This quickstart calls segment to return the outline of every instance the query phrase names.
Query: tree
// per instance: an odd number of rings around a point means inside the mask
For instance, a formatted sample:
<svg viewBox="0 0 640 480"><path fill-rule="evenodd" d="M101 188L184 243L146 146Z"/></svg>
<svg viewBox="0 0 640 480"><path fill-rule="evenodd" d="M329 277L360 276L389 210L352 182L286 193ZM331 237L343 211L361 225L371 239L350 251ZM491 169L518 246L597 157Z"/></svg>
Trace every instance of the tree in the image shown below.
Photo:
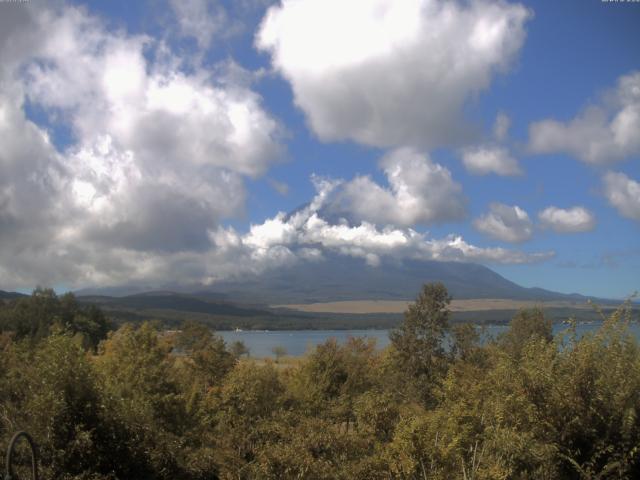
<svg viewBox="0 0 640 480"><path fill-rule="evenodd" d="M232 355L237 359L245 355L249 356L250 352L249 348L245 344L243 341L237 340L230 345L229 349Z"/></svg>
<svg viewBox="0 0 640 480"><path fill-rule="evenodd" d="M207 344L211 339L213 334L209 328L202 324L192 320L188 320L182 323L179 333L175 336L175 345L178 349L183 351L188 354L195 350L196 350Z"/></svg>
<svg viewBox="0 0 640 480"><path fill-rule="evenodd" d="M189 426L185 403L179 384L174 377L174 358L170 356L171 346L159 333L152 324L146 322L137 328L127 324L110 335L109 339L102 344L100 353L95 363L101 381L106 403L111 413L113 422L126 425L129 431L127 442L127 448L150 464L150 468L156 472L164 472L165 476L180 476L180 470L174 449Z"/></svg>
<svg viewBox="0 0 640 480"><path fill-rule="evenodd" d="M216 447L215 455L221 470L221 478L255 478L241 474L248 465L256 460L259 445L265 443L271 435L269 431L269 425L273 416L282 408L284 390L284 386L280 380L278 372L270 362L263 366L257 366L251 362L239 362L225 379L219 391L212 393L210 411L214 414L216 434L219 441Z"/></svg>
<svg viewBox="0 0 640 480"><path fill-rule="evenodd" d="M200 380L202 388L206 389L220 381L234 366L236 359L226 348L225 342L220 336L215 334L205 325L192 321L188 321L183 324L180 334L176 337L176 346L189 356L193 376Z"/></svg>
<svg viewBox="0 0 640 480"><path fill-rule="evenodd" d="M506 352L515 357L519 357L525 345L535 339L539 339L549 343L553 339L552 324L551 320L545 318L543 310L538 307L530 309L522 309L514 316L510 324L510 329L498 339L498 343Z"/></svg>
<svg viewBox="0 0 640 480"><path fill-rule="evenodd" d="M112 325L106 317L102 310L94 305L83 306L79 304L74 294L69 292L60 297L60 317L59 324L64 330L80 337L83 345L87 349L91 349L95 351L101 341L107 338L108 332L112 329Z"/></svg>
<svg viewBox="0 0 640 480"><path fill-rule="evenodd" d="M96 478L111 478L112 474L119 478L147 478L146 471L137 466L139 462L132 461L124 444L127 437L120 428L109 420L101 390L90 359L74 337L67 333L51 335L34 345L26 341L16 344L5 352L5 364L0 360L0 366L8 374L5 379L0 378L0 450L4 451L9 435L20 429L27 430L37 441L42 478Z"/></svg>
<svg viewBox="0 0 640 480"><path fill-rule="evenodd" d="M390 339L393 346L395 359L399 369L411 378L418 394L425 403L429 403L433 400L432 392L433 388L446 371L446 353L443 345L443 341L448 330L450 313L448 308L451 299L443 283L432 283L424 285L422 290L415 302L408 307L404 314L404 320L401 326L390 333Z"/></svg>
<svg viewBox="0 0 640 480"><path fill-rule="evenodd" d="M54 330L67 332L78 337L84 348L95 350L101 340L105 339L112 326L102 311L95 305L81 305L71 292L58 297L52 289L36 288L30 297L21 298L11 301L0 310L0 331L12 331L16 340L27 338L34 342L46 337Z"/></svg>
<svg viewBox="0 0 640 480"><path fill-rule="evenodd" d="M372 388L376 382L374 373L378 355L375 349L375 343L372 339L366 340L362 338L349 338L344 345L340 345L335 339L331 338L316 347L308 356L302 365L291 374L290 390L306 414L322 416L331 419L348 430L355 421L354 404L356 398Z"/></svg>
<svg viewBox="0 0 640 480"><path fill-rule="evenodd" d="M287 350L282 346L276 346L272 348L272 353L275 355L276 359L276 363L278 363L281 358L287 354Z"/></svg>
<svg viewBox="0 0 640 480"><path fill-rule="evenodd" d="M457 324L452 327L453 341L451 351L452 357L459 358L464 361L469 360L477 348L480 337L474 325L469 323L460 323L462 324Z"/></svg>

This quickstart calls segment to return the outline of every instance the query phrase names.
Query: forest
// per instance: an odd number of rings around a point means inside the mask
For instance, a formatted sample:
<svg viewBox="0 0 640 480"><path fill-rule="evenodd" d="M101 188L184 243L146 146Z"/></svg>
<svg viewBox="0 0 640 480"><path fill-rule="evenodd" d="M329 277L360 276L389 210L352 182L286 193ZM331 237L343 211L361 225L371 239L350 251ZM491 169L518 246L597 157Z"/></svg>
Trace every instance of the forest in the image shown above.
<svg viewBox="0 0 640 480"><path fill-rule="evenodd" d="M513 317L508 331L492 341L482 342L473 323L452 323L448 307L451 299L442 283L425 284L399 326L390 333L391 345L384 350L359 337L342 344L330 340L309 351L304 357L280 361L250 358L240 345L227 345L205 325L187 320L179 330L167 331L158 321L115 326L98 307L80 304L72 294L57 296L52 290L38 289L29 297L0 301L0 453L4 451L13 432L26 429L37 443L41 479L69 480L146 479L476 479L569 479L640 478L640 349L628 326L635 318L629 302L603 317L598 331L579 337L571 320L564 334L552 337L552 325L542 309L521 310Z"/></svg>

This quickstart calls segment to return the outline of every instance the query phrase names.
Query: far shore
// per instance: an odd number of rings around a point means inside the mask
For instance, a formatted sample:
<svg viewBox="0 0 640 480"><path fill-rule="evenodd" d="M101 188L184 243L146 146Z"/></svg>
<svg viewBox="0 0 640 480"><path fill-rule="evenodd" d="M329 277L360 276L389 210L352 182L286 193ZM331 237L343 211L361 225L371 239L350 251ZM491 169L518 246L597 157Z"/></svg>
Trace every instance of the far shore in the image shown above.
<svg viewBox="0 0 640 480"><path fill-rule="evenodd" d="M269 306L273 308L282 308L304 312L315 313L358 314L389 313L403 313L413 301L371 300L352 300L321 303L274 305ZM540 302L525 300L495 299L462 299L452 301L450 307L451 312L462 312L508 310L516 310L539 306L543 308L560 308L591 309L590 305L585 302L556 301L552 302Z"/></svg>

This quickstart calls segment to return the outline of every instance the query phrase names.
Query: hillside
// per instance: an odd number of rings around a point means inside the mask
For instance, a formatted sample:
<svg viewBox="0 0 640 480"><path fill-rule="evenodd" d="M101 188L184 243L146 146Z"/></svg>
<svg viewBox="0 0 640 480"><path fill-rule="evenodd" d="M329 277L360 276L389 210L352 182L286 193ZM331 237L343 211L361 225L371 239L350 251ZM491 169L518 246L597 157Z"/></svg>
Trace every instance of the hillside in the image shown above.
<svg viewBox="0 0 640 480"><path fill-rule="evenodd" d="M413 300L416 294L424 283L439 281L444 283L453 297L457 299L481 299L486 298L520 300L547 301L556 300L585 302L587 298L580 295L568 295L539 288L526 288L506 279L487 267L478 264L455 262L421 261L391 262L375 267L368 265L361 259L336 255L328 257L323 261L312 263L307 262L262 273L256 276L235 281L222 281L210 287L210 291L225 295L233 300L245 303L260 304L314 303L353 300Z"/></svg>
<svg viewBox="0 0 640 480"><path fill-rule="evenodd" d="M11 292L0 290L0 300L9 300L26 296L26 295L16 292Z"/></svg>
<svg viewBox="0 0 640 480"><path fill-rule="evenodd" d="M117 320L135 322L147 319L158 319L169 325L178 325L184 318L197 319L217 329L311 329L334 328L386 328L396 324L402 317L405 302L414 300L423 283L442 281L453 297L454 320L496 323L506 323L515 312L525 304L544 303L548 315L556 321L573 315L591 320L591 309L585 309L587 298L580 295L567 295L538 288L525 288L504 278L487 267L475 264L452 262L418 261L384 264L374 268L360 259L336 255L319 262L307 262L232 281L224 281L211 286L169 287L140 293L138 289L121 286L100 290L86 290L77 292L82 302L98 304ZM356 301L358 308L345 310L309 305ZM392 305L391 310L379 308L381 304ZM458 309L455 302L462 302L467 306ZM293 308L271 308L275 305ZM137 293L124 295L128 291Z"/></svg>

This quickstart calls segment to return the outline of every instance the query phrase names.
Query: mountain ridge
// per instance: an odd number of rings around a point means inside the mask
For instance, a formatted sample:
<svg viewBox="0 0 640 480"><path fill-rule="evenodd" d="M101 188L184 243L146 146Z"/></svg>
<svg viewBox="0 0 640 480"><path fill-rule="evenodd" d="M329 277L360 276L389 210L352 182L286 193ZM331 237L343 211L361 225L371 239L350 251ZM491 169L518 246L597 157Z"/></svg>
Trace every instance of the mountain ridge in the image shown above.
<svg viewBox="0 0 640 480"><path fill-rule="evenodd" d="M584 302L588 299L604 300L578 294L566 294L537 287L523 287L507 279L485 266L473 263L414 260L408 261L388 261L379 266L371 266L361 259L336 254L326 256L324 260L303 262L236 279L220 281L208 286L198 285L177 286L165 285L160 288L126 287L108 287L104 289L85 289L75 292L80 296L103 294L118 296L173 294L188 295L211 301L237 303L245 305L265 305L295 303L316 303L351 300L413 300L424 283L441 281L454 299L483 299L487 298L521 300L544 301L556 300Z"/></svg>
<svg viewBox="0 0 640 480"><path fill-rule="evenodd" d="M23 297L26 297L27 295L17 292L8 291L0 290L0 300L10 300Z"/></svg>

